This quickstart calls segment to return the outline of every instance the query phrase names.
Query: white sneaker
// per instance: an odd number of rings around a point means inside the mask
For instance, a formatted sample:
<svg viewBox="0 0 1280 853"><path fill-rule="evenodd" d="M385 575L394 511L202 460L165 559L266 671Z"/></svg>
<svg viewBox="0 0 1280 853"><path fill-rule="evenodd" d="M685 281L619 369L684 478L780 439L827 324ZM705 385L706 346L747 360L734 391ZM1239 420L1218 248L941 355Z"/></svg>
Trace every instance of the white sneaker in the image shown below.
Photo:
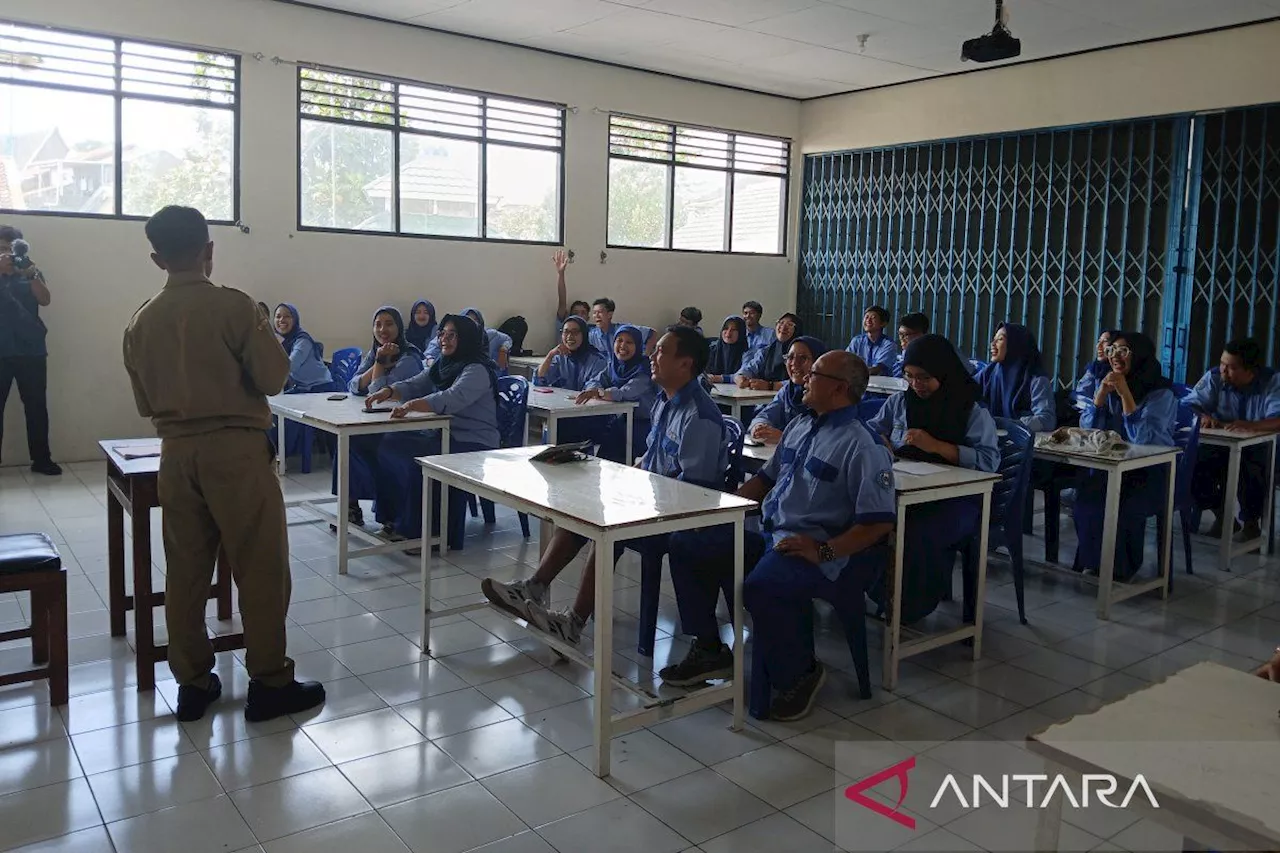
<svg viewBox="0 0 1280 853"><path fill-rule="evenodd" d="M534 602L528 603L529 621L542 631L568 644L576 646L580 643L582 633L585 623L579 620L571 610L559 611L549 611L544 605Z"/></svg>
<svg viewBox="0 0 1280 853"><path fill-rule="evenodd" d="M549 603L549 588L534 584L531 579L522 580L507 584L486 578L481 581L481 590L491 603L502 610L527 621L531 619L529 608L532 603L546 607Z"/></svg>

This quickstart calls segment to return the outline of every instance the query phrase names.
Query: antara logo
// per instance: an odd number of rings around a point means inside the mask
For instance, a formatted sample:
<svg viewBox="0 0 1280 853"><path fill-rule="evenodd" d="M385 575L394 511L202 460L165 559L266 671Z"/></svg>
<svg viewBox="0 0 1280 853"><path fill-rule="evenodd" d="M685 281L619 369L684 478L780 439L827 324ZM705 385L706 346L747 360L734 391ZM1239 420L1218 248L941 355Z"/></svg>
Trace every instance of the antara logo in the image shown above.
<svg viewBox="0 0 1280 853"><path fill-rule="evenodd" d="M1108 808L1126 808L1139 792L1153 808L1161 808L1143 775L1138 774L1130 785L1122 801L1117 804L1110 799L1121 788L1116 776L1104 774L1084 774L1078 788L1073 787L1063 774L1001 774L996 785L981 775L973 775L968 798L954 774L947 774L928 807L934 809L950 794L963 808L976 809L983 805L985 799L1003 809L1021 805L1027 808L1046 808L1059 796L1074 808L1087 808L1094 801ZM844 793L848 799L911 830L916 829L916 820L900 810L909 790L909 773L917 764L914 756L865 778L848 787ZM866 796L865 792L895 777L899 788L896 804L892 807ZM1015 795L1020 787L1024 795L1019 802Z"/></svg>

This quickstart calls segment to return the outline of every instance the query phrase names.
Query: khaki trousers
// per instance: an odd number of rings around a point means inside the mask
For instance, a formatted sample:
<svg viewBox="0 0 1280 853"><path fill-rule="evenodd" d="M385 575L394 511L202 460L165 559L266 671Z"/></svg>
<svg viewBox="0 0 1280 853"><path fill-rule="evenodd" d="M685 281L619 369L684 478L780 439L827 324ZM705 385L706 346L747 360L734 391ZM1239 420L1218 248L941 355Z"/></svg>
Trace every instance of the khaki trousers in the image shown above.
<svg viewBox="0 0 1280 853"><path fill-rule="evenodd" d="M219 546L225 549L236 586L246 645L246 667L251 677L271 687L284 686L294 678L294 663L286 654L285 620L291 592L285 510L280 485L271 464L271 453L266 435L259 429L230 428L190 437L163 440L158 485L166 563L166 618L169 641L168 662L178 684L207 688L215 657L206 629L205 612Z"/></svg>

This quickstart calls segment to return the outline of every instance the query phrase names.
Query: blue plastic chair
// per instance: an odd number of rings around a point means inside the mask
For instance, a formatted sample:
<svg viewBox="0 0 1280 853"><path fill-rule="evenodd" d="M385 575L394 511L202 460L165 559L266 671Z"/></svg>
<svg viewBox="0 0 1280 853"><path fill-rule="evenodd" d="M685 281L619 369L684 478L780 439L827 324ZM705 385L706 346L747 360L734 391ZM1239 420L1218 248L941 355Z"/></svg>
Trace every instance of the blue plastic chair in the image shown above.
<svg viewBox="0 0 1280 853"><path fill-rule="evenodd" d="M1022 624L1027 624L1024 599L1023 523L1028 500L1032 463L1034 456L1034 437L1028 429L1018 421L1004 418L994 418L998 431L1005 433L997 439L1001 457L998 471L1002 478L993 485L988 533L988 551L1003 547L1009 552L1012 567L1019 619ZM976 577L978 536L971 539L963 557L965 577ZM965 606L966 616L970 615L973 603L966 594Z"/></svg>
<svg viewBox="0 0 1280 853"><path fill-rule="evenodd" d="M657 614L660 602L662 557L641 552L641 595L637 647L638 653L647 657L652 657L656 636ZM725 479L725 491L735 491L741 485L744 475L742 461L745 431L740 421L728 415L722 415L728 447L728 466ZM732 581L726 581L720 587L728 602L733 602Z"/></svg>
<svg viewBox="0 0 1280 853"><path fill-rule="evenodd" d="M873 397L864 397L857 405L857 415L860 420L875 437L876 433L870 426L870 421L878 415L887 398L882 396L875 396Z"/></svg>
<svg viewBox="0 0 1280 853"><path fill-rule="evenodd" d="M348 347L337 350L333 353L330 371L334 382L345 390L350 380L354 377L362 359L362 353L360 349L353 347Z"/></svg>
<svg viewBox="0 0 1280 853"><path fill-rule="evenodd" d="M498 379L498 396L497 419L501 448L524 447L526 440L529 382L524 377L507 375ZM492 524L495 520L494 505L490 500L480 499L480 506L486 523ZM522 534L527 539L530 535L528 514L518 513Z"/></svg>

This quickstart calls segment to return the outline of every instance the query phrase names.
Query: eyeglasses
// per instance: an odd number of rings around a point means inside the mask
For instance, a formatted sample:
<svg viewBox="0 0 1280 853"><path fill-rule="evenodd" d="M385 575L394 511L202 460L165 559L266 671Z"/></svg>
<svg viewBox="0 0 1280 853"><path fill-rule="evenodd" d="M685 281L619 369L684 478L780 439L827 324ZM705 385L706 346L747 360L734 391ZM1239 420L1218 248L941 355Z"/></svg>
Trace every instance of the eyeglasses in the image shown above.
<svg viewBox="0 0 1280 853"><path fill-rule="evenodd" d="M1128 357L1132 352L1130 347L1122 345L1110 345L1105 348L1104 352L1108 358L1112 358L1117 357L1121 358Z"/></svg>
<svg viewBox="0 0 1280 853"><path fill-rule="evenodd" d="M805 355L799 355L792 353L790 353L784 356L784 361L788 363L801 362L801 361L805 362L812 363L813 359L809 356Z"/></svg>
<svg viewBox="0 0 1280 853"><path fill-rule="evenodd" d="M811 369L809 372L809 377L818 376L830 379L837 382L848 382L845 378Z"/></svg>
<svg viewBox="0 0 1280 853"><path fill-rule="evenodd" d="M934 377L926 373L910 374L904 372L903 378L909 385L914 386L924 385L934 380Z"/></svg>
<svg viewBox="0 0 1280 853"><path fill-rule="evenodd" d="M456 340L458 336L456 331L440 331L437 338L442 341Z"/></svg>

